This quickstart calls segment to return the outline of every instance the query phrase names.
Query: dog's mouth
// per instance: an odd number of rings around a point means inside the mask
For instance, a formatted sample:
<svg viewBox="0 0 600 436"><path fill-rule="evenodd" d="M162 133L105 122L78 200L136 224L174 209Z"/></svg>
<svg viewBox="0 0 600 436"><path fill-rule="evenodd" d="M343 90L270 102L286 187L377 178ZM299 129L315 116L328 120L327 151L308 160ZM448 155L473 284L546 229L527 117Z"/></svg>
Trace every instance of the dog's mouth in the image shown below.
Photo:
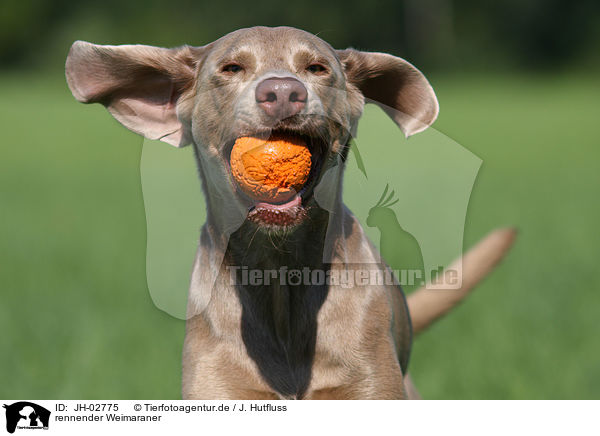
<svg viewBox="0 0 600 436"><path fill-rule="evenodd" d="M310 169L307 178L301 186L296 185L291 195L281 201L261 199L257 200L249 198L245 193L239 193L249 199L251 206L248 213L247 220L259 226L274 230L290 228L298 225L307 219L314 188L320 180L322 166L328 149L328 143L318 135L312 135L288 129L276 129L268 132L256 132L251 135L246 135L264 140L281 139L298 144L304 144L310 153ZM235 140L230 143L228 154L229 156Z"/></svg>

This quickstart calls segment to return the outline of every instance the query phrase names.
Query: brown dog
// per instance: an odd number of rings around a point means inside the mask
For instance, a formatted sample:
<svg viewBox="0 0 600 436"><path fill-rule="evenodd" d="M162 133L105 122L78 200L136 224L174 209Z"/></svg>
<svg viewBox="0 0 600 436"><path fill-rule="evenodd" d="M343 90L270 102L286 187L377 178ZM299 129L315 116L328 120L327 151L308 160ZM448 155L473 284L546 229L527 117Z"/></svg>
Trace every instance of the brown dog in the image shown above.
<svg viewBox="0 0 600 436"><path fill-rule="evenodd" d="M100 46L78 41L72 45L66 64L67 81L74 96L83 103L102 102L117 120L134 132L178 146L194 145L208 207L191 282L183 360L183 397L198 399L274 399L281 398L392 399L418 396L406 375L412 337L409 307L416 331L421 330L460 300L506 252L513 238L512 231L498 231L487 238L456 266L463 271L463 288L454 291L416 291L407 303L398 284L366 284L349 290L333 282L309 280L291 284L273 278L251 283L243 276L249 271L289 271L322 272L332 276L352 268L372 268L383 274L388 271L352 214L341 204L341 177L351 135L355 131L366 98L382 106L407 136L422 131L434 121L439 110L435 94L423 74L405 60L386 54L334 49L314 35L296 29L258 27L239 30L205 46L168 49L144 46ZM274 134L301 139L308 144L313 159L309 179L293 199L283 204L253 202L237 188L230 174L229 155L236 137L251 136L266 138Z"/></svg>

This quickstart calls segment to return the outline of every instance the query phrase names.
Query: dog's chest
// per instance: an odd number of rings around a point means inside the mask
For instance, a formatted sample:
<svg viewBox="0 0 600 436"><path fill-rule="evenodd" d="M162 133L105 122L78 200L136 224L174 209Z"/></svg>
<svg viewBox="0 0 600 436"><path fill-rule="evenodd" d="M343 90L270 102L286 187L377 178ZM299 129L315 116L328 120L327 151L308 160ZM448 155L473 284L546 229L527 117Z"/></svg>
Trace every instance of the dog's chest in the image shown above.
<svg viewBox="0 0 600 436"><path fill-rule="evenodd" d="M318 332L317 318L319 310L326 298L328 290L326 286L283 286L276 284L268 287L254 286L241 286L237 288L237 294L241 304L240 334L248 356L254 361L262 379L278 394L286 398L302 398L310 383Z"/></svg>

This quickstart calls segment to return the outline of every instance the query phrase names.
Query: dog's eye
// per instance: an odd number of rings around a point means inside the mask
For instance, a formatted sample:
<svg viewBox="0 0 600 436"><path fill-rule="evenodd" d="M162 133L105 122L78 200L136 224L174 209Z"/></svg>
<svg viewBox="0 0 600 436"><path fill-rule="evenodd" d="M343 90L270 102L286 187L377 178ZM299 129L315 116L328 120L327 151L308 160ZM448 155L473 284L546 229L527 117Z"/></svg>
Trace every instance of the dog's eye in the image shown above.
<svg viewBox="0 0 600 436"><path fill-rule="evenodd" d="M243 67L238 64L232 63L224 66L221 70L223 73L234 74L238 73L242 71L243 71Z"/></svg>
<svg viewBox="0 0 600 436"><path fill-rule="evenodd" d="M314 63L309 65L306 69L306 70L312 74L317 75L323 75L328 73L327 68L321 64L317 63Z"/></svg>

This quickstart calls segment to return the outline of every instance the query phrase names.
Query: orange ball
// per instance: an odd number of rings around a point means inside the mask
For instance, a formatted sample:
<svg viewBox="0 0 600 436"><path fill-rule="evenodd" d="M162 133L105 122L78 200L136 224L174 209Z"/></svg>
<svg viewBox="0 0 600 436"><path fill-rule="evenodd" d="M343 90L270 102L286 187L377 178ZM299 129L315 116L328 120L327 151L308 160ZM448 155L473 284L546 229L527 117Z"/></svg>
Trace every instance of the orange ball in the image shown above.
<svg viewBox="0 0 600 436"><path fill-rule="evenodd" d="M273 203L278 203L291 200L307 181L311 167L311 154L304 141L299 138L292 138L272 137L267 140L251 137L241 137L236 140L231 152L230 161L231 170L234 178L242 190L254 200Z"/></svg>

